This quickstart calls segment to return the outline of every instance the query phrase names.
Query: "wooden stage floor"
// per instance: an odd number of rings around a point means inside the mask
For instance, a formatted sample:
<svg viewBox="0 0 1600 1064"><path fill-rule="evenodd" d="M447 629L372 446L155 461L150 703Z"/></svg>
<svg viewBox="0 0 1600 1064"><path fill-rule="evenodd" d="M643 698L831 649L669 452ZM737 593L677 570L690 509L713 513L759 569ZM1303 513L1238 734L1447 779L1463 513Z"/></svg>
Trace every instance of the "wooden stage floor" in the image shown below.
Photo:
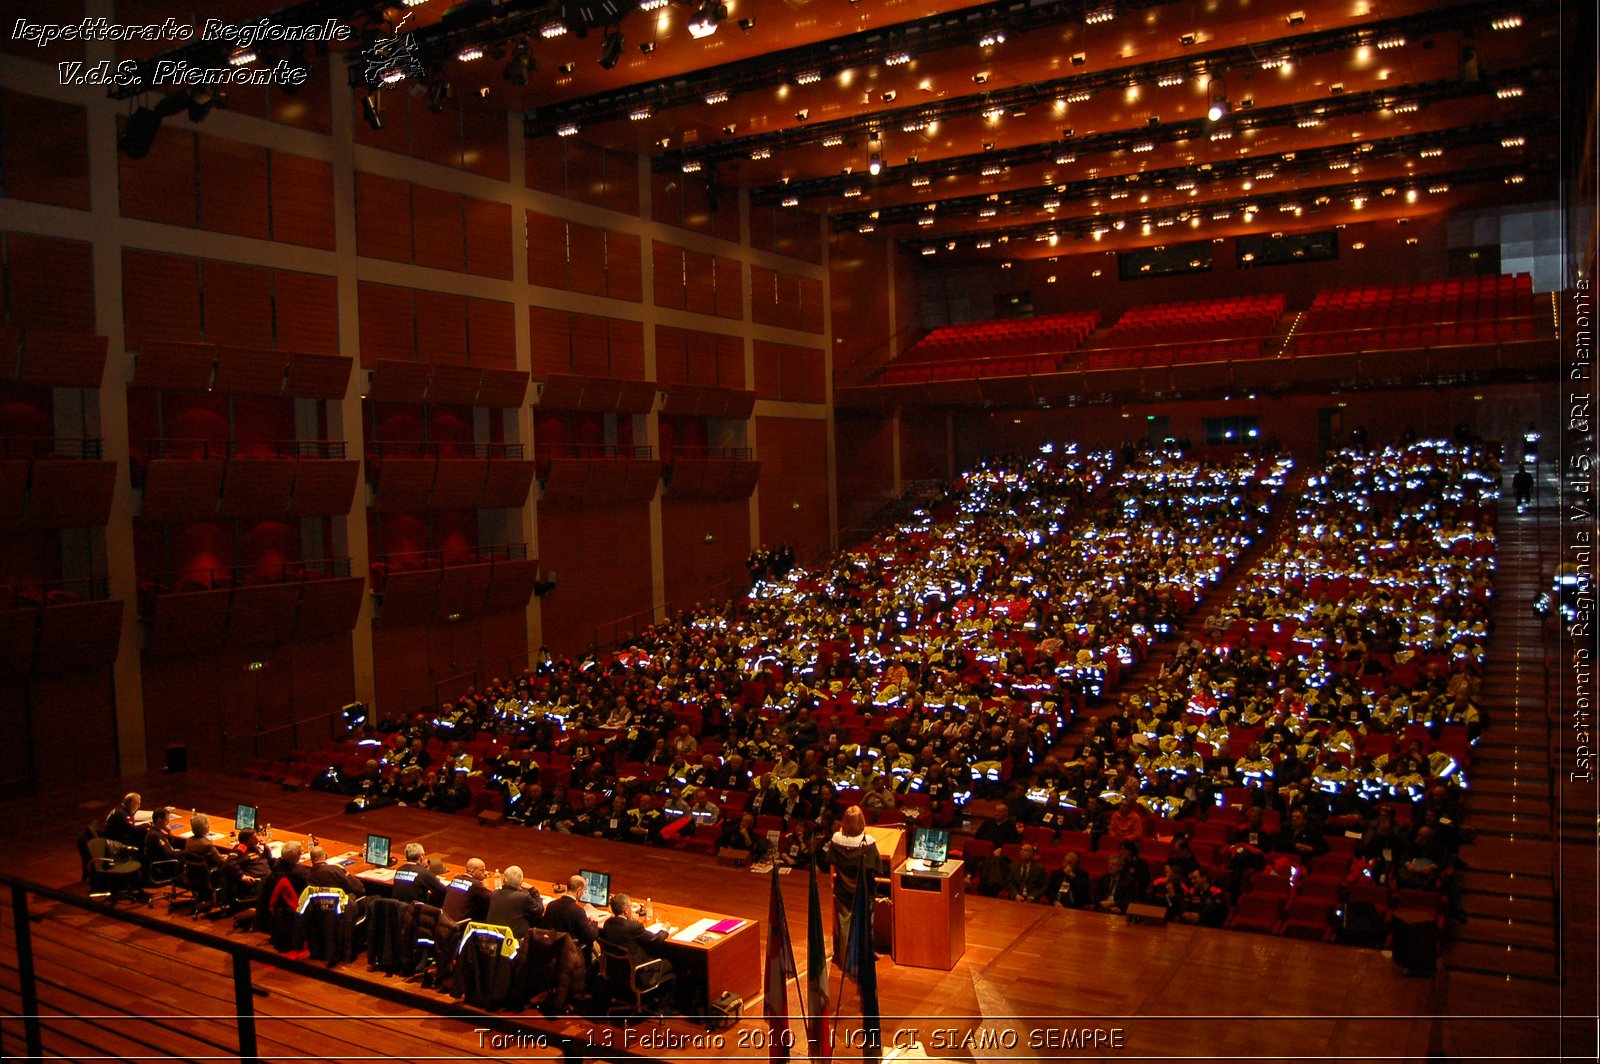
<svg viewBox="0 0 1600 1064"><path fill-rule="evenodd" d="M1556 1004L1496 999L1491 988L1465 996L1452 1016L1445 980L1407 977L1379 951L1178 926L1131 925L1124 920L973 896L967 898L967 953L951 972L897 967L887 955L878 961L886 1056L977 1061L1060 1059L1429 1059L1445 1042L1482 1047L1472 1059L1553 1057ZM371 831L422 844L456 863L476 855L495 868L521 863L538 882L568 875L581 866L610 869L614 889L761 921L766 933L770 877L722 866L707 858L503 826L482 828L471 818L396 807L347 817L340 798L207 773L127 779L117 793L64 782L47 798L0 805L8 871L44 885L79 891L75 836L125 789L140 790L148 807L161 803L225 814L241 801L260 806L262 820L332 839L358 840ZM214 1059L236 1053L228 957L72 907L36 901L33 934L39 956L47 1055ZM553 1059L549 1047L496 1047L483 1041L471 1016L443 1017L256 965L261 1055L268 1059ZM760 1003L747 1003L747 1019L710 1045L703 1027L680 1020L623 1030L603 1021L532 1016L528 1029L576 1036L593 1057L618 1052L668 1059L766 1056ZM0 1057L22 1052L12 912L0 907ZM785 902L801 971L805 970L806 878L783 878ZM840 1059L860 1059L848 1036L860 1022L847 1016L840 1021ZM180 913L172 918L222 937L233 934L230 921L194 923ZM112 1016L122 1011L193 1018L146 1023ZM379 983L400 984L366 970L364 959L342 968ZM1100 1048L1078 1048L1083 1029L1102 1030ZM838 1004L846 1015L860 1010L852 988Z"/></svg>

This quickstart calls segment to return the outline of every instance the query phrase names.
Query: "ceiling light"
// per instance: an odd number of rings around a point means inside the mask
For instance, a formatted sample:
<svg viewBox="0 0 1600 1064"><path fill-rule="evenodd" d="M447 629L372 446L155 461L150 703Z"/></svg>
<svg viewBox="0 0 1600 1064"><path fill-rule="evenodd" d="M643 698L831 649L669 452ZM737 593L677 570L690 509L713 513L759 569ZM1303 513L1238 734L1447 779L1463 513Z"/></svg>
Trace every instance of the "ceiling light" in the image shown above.
<svg viewBox="0 0 1600 1064"><path fill-rule="evenodd" d="M671 0L642 0L639 4L639 9L646 12L656 10L666 6Z"/></svg>
<svg viewBox="0 0 1600 1064"><path fill-rule="evenodd" d="M1406 240L1406 244L1409 246L1414 246L1419 243L1419 239L1415 237L1408 237Z"/></svg>
<svg viewBox="0 0 1600 1064"><path fill-rule="evenodd" d="M1492 20L1491 27L1496 30L1508 30L1518 28L1523 24L1522 15L1513 13Z"/></svg>
<svg viewBox="0 0 1600 1064"><path fill-rule="evenodd" d="M1495 94L1498 99L1507 99L1521 97L1524 93L1522 86L1505 86L1497 89Z"/></svg>
<svg viewBox="0 0 1600 1064"><path fill-rule="evenodd" d="M892 103L897 97L897 90L889 90L881 93L880 98L884 103Z"/></svg>
<svg viewBox="0 0 1600 1064"><path fill-rule="evenodd" d="M882 172L881 139L874 135L869 141L869 172L873 177L878 175Z"/></svg>
<svg viewBox="0 0 1600 1064"><path fill-rule="evenodd" d="M843 190L842 195L846 198L859 198L862 194L862 189L858 186L850 186Z"/></svg>
<svg viewBox="0 0 1600 1064"><path fill-rule="evenodd" d="M1081 52L1072 55L1070 60L1072 65L1080 67L1086 65L1086 54Z"/></svg>
<svg viewBox="0 0 1600 1064"><path fill-rule="evenodd" d="M638 47L641 54L650 54L655 51L656 45L654 41L641 42Z"/></svg>
<svg viewBox="0 0 1600 1064"><path fill-rule="evenodd" d="M644 107L633 110L628 116L630 121L641 121L649 119L652 114L651 108L647 107Z"/></svg>
<svg viewBox="0 0 1600 1064"><path fill-rule="evenodd" d="M980 249L987 249L993 247L993 241L985 239L977 241L974 246Z"/></svg>
<svg viewBox="0 0 1600 1064"><path fill-rule="evenodd" d="M997 30L986 33L979 38L979 43L980 47L989 47L1005 42L1006 36L1003 30Z"/></svg>
<svg viewBox="0 0 1600 1064"><path fill-rule="evenodd" d="M1091 99L1093 94L1091 90L1086 88L1075 90L1067 94L1066 99L1068 103L1074 103L1085 102Z"/></svg>
<svg viewBox="0 0 1600 1064"><path fill-rule="evenodd" d="M1400 114L1413 113L1420 110L1420 104L1416 101L1407 101L1393 104L1390 109L1394 114Z"/></svg>
<svg viewBox="0 0 1600 1064"><path fill-rule="evenodd" d="M1218 79L1211 79L1209 86L1210 101L1207 114L1209 120L1215 122L1227 115L1229 111L1229 104L1227 99L1225 85Z"/></svg>
<svg viewBox="0 0 1600 1064"><path fill-rule="evenodd" d="M241 49L233 52L230 56L228 61L230 66L237 67L245 66L257 61L258 56L255 51L248 49Z"/></svg>
<svg viewBox="0 0 1600 1064"><path fill-rule="evenodd" d="M730 98L729 92L722 90L718 90L706 94L704 98L707 105L714 105L728 102Z"/></svg>
<svg viewBox="0 0 1600 1064"><path fill-rule="evenodd" d="M1449 191L1450 186L1446 183L1432 184L1428 188L1429 194L1440 194Z"/></svg>
<svg viewBox="0 0 1600 1064"><path fill-rule="evenodd" d="M928 256L935 255L937 249L931 246L926 246L921 249L921 255Z"/></svg>
<svg viewBox="0 0 1600 1064"><path fill-rule="evenodd" d="M572 62L568 62L558 67L558 72L565 76L573 74L575 71L576 64Z"/></svg>
<svg viewBox="0 0 1600 1064"><path fill-rule="evenodd" d="M794 207L799 205L799 198L795 196L787 196L782 201L782 206L789 207Z"/></svg>
<svg viewBox="0 0 1600 1064"><path fill-rule="evenodd" d="M1179 39L1181 45L1186 47L1193 46L1197 40L1196 34L1191 32L1182 34Z"/></svg>
<svg viewBox="0 0 1600 1064"><path fill-rule="evenodd" d="M1003 167L997 163L992 163L984 166L980 172L981 176L997 176L1003 171Z"/></svg>
<svg viewBox="0 0 1600 1064"><path fill-rule="evenodd" d="M821 142L824 147L832 147L842 145L843 141L842 135L831 135L824 138Z"/></svg>
<svg viewBox="0 0 1600 1064"><path fill-rule="evenodd" d="M754 149L750 153L751 160L759 161L767 159L771 157L771 149L763 147Z"/></svg>
<svg viewBox="0 0 1600 1064"><path fill-rule="evenodd" d="M624 47L624 38L619 28L612 28L605 36L598 61L601 67L608 70L613 69L619 61Z"/></svg>
<svg viewBox="0 0 1600 1064"><path fill-rule="evenodd" d="M1376 47L1381 50L1388 50L1403 47L1407 42L1404 36L1395 35L1383 38L1375 42Z"/></svg>
<svg viewBox="0 0 1600 1064"><path fill-rule="evenodd" d="M918 188L927 187L931 184L931 179L926 176L917 176L912 178L911 185Z"/></svg>
<svg viewBox="0 0 1600 1064"><path fill-rule="evenodd" d="M927 121L920 119L909 119L903 123L901 128L903 132L917 132L927 128Z"/></svg>
<svg viewBox="0 0 1600 1064"><path fill-rule="evenodd" d="M1443 153L1443 149L1438 147L1425 148L1419 152L1419 157L1424 159L1441 157Z"/></svg>
<svg viewBox="0 0 1600 1064"><path fill-rule="evenodd" d="M688 160L681 164L681 171L684 173L692 173L699 172L702 168L703 163L699 160Z"/></svg>
<svg viewBox="0 0 1600 1064"><path fill-rule="evenodd" d="M983 117L989 122L993 122L997 121L1005 115L1005 108L993 107L982 112Z"/></svg>
<svg viewBox="0 0 1600 1064"><path fill-rule="evenodd" d="M990 76L988 72L980 72L973 75L972 79L975 84L984 84L988 81Z"/></svg>
<svg viewBox="0 0 1600 1064"><path fill-rule="evenodd" d="M895 66L908 64L912 59L910 52L905 51L901 51L887 55L883 61L885 66Z"/></svg>
<svg viewBox="0 0 1600 1064"><path fill-rule="evenodd" d="M1507 148L1512 148L1524 146L1526 142L1526 137L1518 135L1504 138L1500 142L1502 147Z"/></svg>
<svg viewBox="0 0 1600 1064"><path fill-rule="evenodd" d="M754 17L745 17L738 20L737 24L742 31L748 32L754 28L756 21Z"/></svg>
<svg viewBox="0 0 1600 1064"><path fill-rule="evenodd" d="M979 218L991 218L996 216L998 212L996 207L985 207L979 211Z"/></svg>
<svg viewBox="0 0 1600 1064"><path fill-rule="evenodd" d="M802 72L795 76L795 81L797 85L806 85L815 83L820 81L823 76L821 71L817 69L810 69Z"/></svg>
<svg viewBox="0 0 1600 1064"><path fill-rule="evenodd" d="M1262 69L1267 70L1276 69L1285 66L1289 63L1289 58L1286 56L1272 56L1265 59L1261 60L1260 65Z"/></svg>
<svg viewBox="0 0 1600 1064"><path fill-rule="evenodd" d="M1364 242L1357 241L1351 245L1353 250L1363 250L1366 246Z"/></svg>
<svg viewBox="0 0 1600 1064"><path fill-rule="evenodd" d="M1156 145L1153 141L1142 141L1133 145L1131 150L1136 153L1140 153L1153 151Z"/></svg>
<svg viewBox="0 0 1600 1064"><path fill-rule="evenodd" d="M1067 165L1076 161L1076 156L1069 153L1057 155L1054 159L1055 165Z"/></svg>
<svg viewBox="0 0 1600 1064"><path fill-rule="evenodd" d="M470 62L483 58L485 54L485 50L480 46L473 45L463 49L456 56L457 60L463 62Z"/></svg>
<svg viewBox="0 0 1600 1064"><path fill-rule="evenodd" d="M1184 80L1184 76L1180 73L1171 73L1158 76L1157 83L1158 87L1173 87L1183 84Z"/></svg>
<svg viewBox="0 0 1600 1064"><path fill-rule="evenodd" d="M795 120L801 122L806 121L809 117L809 109L802 109L795 113Z"/></svg>
<svg viewBox="0 0 1600 1064"><path fill-rule="evenodd" d="M728 13L726 4L718 0L704 0L687 26L692 38L701 39L713 35Z"/></svg>
<svg viewBox="0 0 1600 1064"><path fill-rule="evenodd" d="M933 225L935 221L934 217L930 215L924 215L917 218L916 225L923 227L927 227Z"/></svg>
<svg viewBox="0 0 1600 1064"><path fill-rule="evenodd" d="M579 132L579 128L578 124L569 122L560 126L557 130L557 136L567 137L575 135Z"/></svg>
<svg viewBox="0 0 1600 1064"><path fill-rule="evenodd" d="M539 28L539 33L542 38L551 39L563 35L567 32L567 28L565 24L559 21L552 21L544 24Z"/></svg>
<svg viewBox="0 0 1600 1064"><path fill-rule="evenodd" d="M1525 179L1523 174L1514 174L1506 177L1504 182L1507 184L1522 184Z"/></svg>
<svg viewBox="0 0 1600 1064"><path fill-rule="evenodd" d="M1085 13L1084 20L1086 24L1099 24L1111 21L1116 18L1116 9L1114 4L1106 3L1090 10Z"/></svg>
<svg viewBox="0 0 1600 1064"><path fill-rule="evenodd" d="M1303 24L1306 17L1304 11L1295 11L1286 16L1286 21L1288 25L1295 26Z"/></svg>

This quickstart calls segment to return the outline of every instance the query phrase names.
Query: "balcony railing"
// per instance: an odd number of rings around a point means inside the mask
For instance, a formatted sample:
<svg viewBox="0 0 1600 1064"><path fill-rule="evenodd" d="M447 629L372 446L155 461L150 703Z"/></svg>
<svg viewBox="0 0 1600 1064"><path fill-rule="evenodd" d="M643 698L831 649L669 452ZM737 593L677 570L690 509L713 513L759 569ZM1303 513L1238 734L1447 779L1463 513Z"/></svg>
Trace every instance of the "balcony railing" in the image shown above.
<svg viewBox="0 0 1600 1064"><path fill-rule="evenodd" d="M104 600L110 597L108 580L104 577L16 583L0 586L0 608L20 609L79 602Z"/></svg>
<svg viewBox="0 0 1600 1064"><path fill-rule="evenodd" d="M664 449L664 458L668 460L741 460L748 461L754 458L753 448L740 446L693 446L676 444Z"/></svg>
<svg viewBox="0 0 1600 1064"><path fill-rule="evenodd" d="M528 547L527 543L512 543L455 548L445 548L405 552L391 552L374 558L374 568L383 567L379 573L412 571L497 561L518 561L528 559Z"/></svg>
<svg viewBox="0 0 1600 1064"><path fill-rule="evenodd" d="M309 440L291 439L260 441L225 441L179 438L157 438L146 441L142 457L148 459L173 459L186 460L269 457L275 458L344 459L347 454L347 442L340 440Z"/></svg>
<svg viewBox="0 0 1600 1064"><path fill-rule="evenodd" d="M414 458L435 457L452 458L522 460L525 454L525 446L519 443L434 442L416 441L368 442L366 452L369 460L380 462L388 458Z"/></svg>
<svg viewBox="0 0 1600 1064"><path fill-rule="evenodd" d="M221 590L242 586L254 586L350 577L352 560L348 557L331 557L267 565L193 568L156 574L139 579L141 592L160 594Z"/></svg>
<svg viewBox="0 0 1600 1064"><path fill-rule="evenodd" d="M99 460L103 457L103 439L94 437L4 437L0 442L0 459L39 459L58 458Z"/></svg>
<svg viewBox="0 0 1600 1064"><path fill-rule="evenodd" d="M539 461L545 462L553 458L568 459L618 459L642 461L650 460L654 457L653 448L647 445L637 446L553 443L536 445L536 455Z"/></svg>

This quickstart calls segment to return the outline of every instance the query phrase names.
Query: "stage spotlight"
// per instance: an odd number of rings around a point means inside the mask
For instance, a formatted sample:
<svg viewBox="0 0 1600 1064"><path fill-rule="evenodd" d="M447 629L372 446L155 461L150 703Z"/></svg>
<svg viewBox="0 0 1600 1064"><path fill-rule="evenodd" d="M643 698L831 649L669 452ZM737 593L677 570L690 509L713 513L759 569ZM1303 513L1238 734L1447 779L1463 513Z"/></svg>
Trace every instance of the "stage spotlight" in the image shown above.
<svg viewBox="0 0 1600 1064"><path fill-rule="evenodd" d="M602 44L601 52L598 62L601 67L608 70L613 69L619 61L625 45L624 39L619 27L612 27L607 33Z"/></svg>
<svg viewBox="0 0 1600 1064"><path fill-rule="evenodd" d="M427 108L431 113L441 113L453 97L453 90L451 84L441 78L430 82L427 87Z"/></svg>
<svg viewBox="0 0 1600 1064"><path fill-rule="evenodd" d="M196 123L203 121L215 106L226 106L226 94L214 92L211 88L204 86L197 86L189 90L188 96L187 115L190 121Z"/></svg>
<svg viewBox="0 0 1600 1064"><path fill-rule="evenodd" d="M702 39L715 34L720 24L728 15L727 5L719 0L704 0L688 24L688 30L694 39Z"/></svg>
<svg viewBox="0 0 1600 1064"><path fill-rule="evenodd" d="M503 71L503 79L510 84L520 86L527 84L528 76L536 67L527 38L522 38L515 43L510 57Z"/></svg>
<svg viewBox="0 0 1600 1064"><path fill-rule="evenodd" d="M364 96L362 103L362 111L363 117L369 126L374 132L382 130L384 123L384 116L382 108L380 95L375 91Z"/></svg>
<svg viewBox="0 0 1600 1064"><path fill-rule="evenodd" d="M130 115L118 139L118 147L131 158L142 159L147 155L160 128L161 118L155 111L141 106Z"/></svg>

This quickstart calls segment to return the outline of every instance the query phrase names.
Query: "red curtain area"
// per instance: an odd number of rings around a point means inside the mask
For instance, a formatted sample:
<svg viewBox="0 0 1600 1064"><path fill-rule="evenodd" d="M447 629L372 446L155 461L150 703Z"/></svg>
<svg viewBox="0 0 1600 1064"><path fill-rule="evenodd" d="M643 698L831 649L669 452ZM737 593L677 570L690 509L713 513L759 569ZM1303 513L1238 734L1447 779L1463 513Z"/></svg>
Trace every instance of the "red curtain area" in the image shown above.
<svg viewBox="0 0 1600 1064"><path fill-rule="evenodd" d="M428 408L429 417L428 428L430 442L441 444L441 453L444 457L469 455L469 450L465 448L456 449L449 444L471 444L473 440L473 421L471 408L467 406L432 406Z"/></svg>
<svg viewBox="0 0 1600 1064"><path fill-rule="evenodd" d="M437 511L429 515L394 513L375 514L368 530L374 559L431 550L444 551L447 563L458 564L474 560L470 553L478 544L478 511L474 510ZM419 558L399 558L390 562L392 571L423 567L424 559Z"/></svg>
<svg viewBox="0 0 1600 1064"><path fill-rule="evenodd" d="M300 560L301 555L298 523L280 520L261 520L252 525L242 527L239 539L239 562L246 570L245 576L256 575L270 578L281 574L286 564Z"/></svg>
<svg viewBox="0 0 1600 1064"><path fill-rule="evenodd" d="M668 416L660 418L660 436L661 456L662 460L669 460L676 447L695 448L705 448L708 444L708 424L706 419L693 417L674 417Z"/></svg>
<svg viewBox="0 0 1600 1064"><path fill-rule="evenodd" d="M446 563L459 564L475 561L472 550L478 543L477 510L438 511L433 516L434 547L443 552Z"/></svg>
<svg viewBox="0 0 1600 1064"><path fill-rule="evenodd" d="M367 442L383 444L420 442L424 436L423 408L417 404L371 403L364 406L365 417L369 420Z"/></svg>
<svg viewBox="0 0 1600 1064"><path fill-rule="evenodd" d="M386 513L375 516L371 526L376 535L374 557L424 551L430 548L431 535L426 515Z"/></svg>
<svg viewBox="0 0 1600 1064"><path fill-rule="evenodd" d="M243 569L239 576L278 577L284 565L302 560L300 527L297 519L284 520L275 518L244 521L203 521L166 524L136 520L134 537L136 569L142 581L160 578L171 588L184 579L206 581L214 571L217 576L230 576L235 568Z"/></svg>
<svg viewBox="0 0 1600 1064"><path fill-rule="evenodd" d="M269 456L272 452L269 446L275 441L295 438L293 402L273 398L240 396L233 400L235 438L238 442L238 453L243 456Z"/></svg>

